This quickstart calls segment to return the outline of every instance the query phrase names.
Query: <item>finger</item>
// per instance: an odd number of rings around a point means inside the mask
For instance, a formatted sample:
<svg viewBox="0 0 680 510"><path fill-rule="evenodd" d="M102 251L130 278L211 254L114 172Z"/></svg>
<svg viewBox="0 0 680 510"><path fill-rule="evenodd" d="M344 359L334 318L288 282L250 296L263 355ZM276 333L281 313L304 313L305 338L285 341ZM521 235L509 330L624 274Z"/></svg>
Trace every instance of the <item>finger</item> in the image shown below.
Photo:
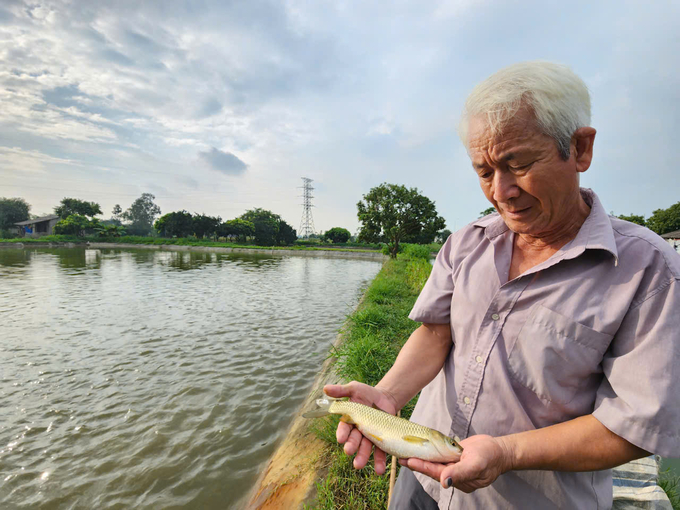
<svg viewBox="0 0 680 510"><path fill-rule="evenodd" d="M461 486L457 484L457 473L455 469L453 463L444 467L440 474L439 480L443 488L448 488L454 486L457 488L461 488Z"/></svg>
<svg viewBox="0 0 680 510"><path fill-rule="evenodd" d="M351 432L344 446L344 450L347 455L352 455L357 452L361 443L363 436L358 429L354 428Z"/></svg>
<svg viewBox="0 0 680 510"><path fill-rule="evenodd" d="M445 466L442 464L429 462L414 458L409 458L411 459L406 459L406 466L411 470L419 472L428 476L432 478L437 481L440 481L440 476Z"/></svg>
<svg viewBox="0 0 680 510"><path fill-rule="evenodd" d="M353 463L355 469L363 469L366 465L370 457L373 445L367 438L363 438L361 442Z"/></svg>
<svg viewBox="0 0 680 510"><path fill-rule="evenodd" d="M334 398L339 398L346 397L350 396L350 390L347 385L325 385L323 388L323 392L327 395Z"/></svg>
<svg viewBox="0 0 680 510"><path fill-rule="evenodd" d="M448 479L451 479L452 485L461 490L462 492L469 493L479 488L475 483L478 479L480 473L469 469L466 464L455 463L445 466L440 475L440 483L445 488L449 487L448 483Z"/></svg>
<svg viewBox="0 0 680 510"><path fill-rule="evenodd" d="M344 422L339 422L336 432L336 438L339 444L345 443L348 439L353 428L353 426Z"/></svg>
<svg viewBox="0 0 680 510"><path fill-rule="evenodd" d="M380 448L376 447L374 451L374 460L375 470L378 475L384 474L386 470L386 465L387 457L386 453L382 450Z"/></svg>

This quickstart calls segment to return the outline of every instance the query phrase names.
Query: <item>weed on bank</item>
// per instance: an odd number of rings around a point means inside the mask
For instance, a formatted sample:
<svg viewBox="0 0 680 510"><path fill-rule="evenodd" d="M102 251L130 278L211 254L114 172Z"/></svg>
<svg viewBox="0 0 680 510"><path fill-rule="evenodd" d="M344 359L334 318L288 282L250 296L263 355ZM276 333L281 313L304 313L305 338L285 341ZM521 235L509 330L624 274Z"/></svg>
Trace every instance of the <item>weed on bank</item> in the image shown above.
<svg viewBox="0 0 680 510"><path fill-rule="evenodd" d="M330 353L335 360L336 373L346 381L356 380L374 386L391 367L404 343L419 324L408 319L408 315L429 275L432 267L428 260L430 250L407 250L396 259L388 260L365 293L362 303L348 319L345 328L345 341ZM388 457L387 473L382 476L376 475L371 460L366 468L357 472L352 466L352 458L345 455L335 439L335 431L339 416L330 416L322 420L314 420L311 426L318 437L329 443L323 456L328 475L317 484L317 502L311 508L322 510L341 509L383 509L387 507L390 461ZM410 418L417 396L402 409L402 417Z"/></svg>

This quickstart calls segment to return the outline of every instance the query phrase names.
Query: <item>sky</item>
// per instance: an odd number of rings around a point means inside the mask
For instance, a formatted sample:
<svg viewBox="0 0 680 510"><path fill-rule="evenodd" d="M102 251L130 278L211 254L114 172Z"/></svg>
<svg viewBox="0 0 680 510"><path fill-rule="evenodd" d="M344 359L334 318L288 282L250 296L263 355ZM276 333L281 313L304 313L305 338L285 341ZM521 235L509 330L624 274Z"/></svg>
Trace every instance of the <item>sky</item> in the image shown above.
<svg viewBox="0 0 680 510"><path fill-rule="evenodd" d="M468 0L445 1L205 0L177 1L1 0L0 5L0 197L24 197L35 214L50 214L64 196L99 202L107 219L116 203L125 209L144 192L152 193L163 213L181 210L232 219L257 206L271 210L298 229L302 216L302 176L313 179L313 223L318 232L338 226L358 231L356 203L373 187L385 182L415 187L432 200L452 231L462 227L489 207L456 130L462 106L473 86L502 67L526 60L548 60L568 65L589 85L593 106L592 125L598 130L593 164L580 183L595 190L608 212L646 215L680 201L680 172L674 167L680 156L680 3L624 1L580 2Z"/></svg>

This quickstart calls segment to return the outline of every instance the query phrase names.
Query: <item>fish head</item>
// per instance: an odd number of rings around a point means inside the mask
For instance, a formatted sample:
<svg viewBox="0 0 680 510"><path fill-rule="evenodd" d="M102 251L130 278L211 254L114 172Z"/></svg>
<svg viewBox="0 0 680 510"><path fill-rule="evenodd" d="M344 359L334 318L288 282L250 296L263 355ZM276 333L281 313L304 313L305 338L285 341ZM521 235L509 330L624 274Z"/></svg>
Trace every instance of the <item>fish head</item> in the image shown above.
<svg viewBox="0 0 680 510"><path fill-rule="evenodd" d="M447 436L437 431L433 431L433 437L431 439L432 443L439 454L449 462L456 462L460 459L463 449L456 439Z"/></svg>

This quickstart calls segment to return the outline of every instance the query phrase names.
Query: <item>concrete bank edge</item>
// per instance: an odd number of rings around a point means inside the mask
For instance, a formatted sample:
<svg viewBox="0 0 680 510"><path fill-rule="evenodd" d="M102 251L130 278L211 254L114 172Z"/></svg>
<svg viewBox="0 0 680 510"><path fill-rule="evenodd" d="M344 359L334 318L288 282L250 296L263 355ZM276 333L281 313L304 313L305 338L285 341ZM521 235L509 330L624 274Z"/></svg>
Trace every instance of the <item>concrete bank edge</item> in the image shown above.
<svg viewBox="0 0 680 510"><path fill-rule="evenodd" d="M274 256L301 256L316 257L384 260L388 257L380 252L347 251L339 250L305 250L283 249L244 248L177 245L167 244L161 245L95 242L81 243L66 242L62 243L49 242L43 243L8 243L0 242L0 248L17 248L17 249L50 247L54 248L61 247L71 248L78 247L85 247L95 249L145 249L167 251L187 251L207 253L230 253L263 254Z"/></svg>

